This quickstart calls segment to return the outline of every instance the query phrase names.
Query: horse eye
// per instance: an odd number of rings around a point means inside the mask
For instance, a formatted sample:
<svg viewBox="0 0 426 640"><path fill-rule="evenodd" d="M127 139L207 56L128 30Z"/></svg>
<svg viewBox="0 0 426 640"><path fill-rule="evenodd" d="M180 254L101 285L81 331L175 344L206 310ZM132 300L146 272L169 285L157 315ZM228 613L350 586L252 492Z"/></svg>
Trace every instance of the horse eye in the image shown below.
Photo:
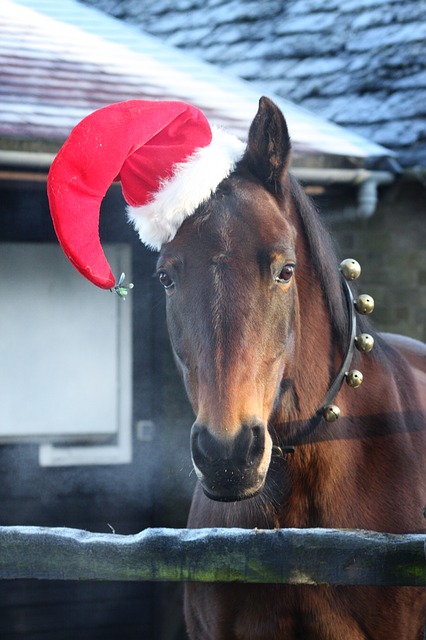
<svg viewBox="0 0 426 640"><path fill-rule="evenodd" d="M158 275L159 275L159 280L160 282L166 290L172 288L174 285L174 283L170 276L164 271L160 271Z"/></svg>
<svg viewBox="0 0 426 640"><path fill-rule="evenodd" d="M295 266L292 264L286 264L281 270L279 274L275 277L275 281L281 283L286 283L290 281L294 273Z"/></svg>

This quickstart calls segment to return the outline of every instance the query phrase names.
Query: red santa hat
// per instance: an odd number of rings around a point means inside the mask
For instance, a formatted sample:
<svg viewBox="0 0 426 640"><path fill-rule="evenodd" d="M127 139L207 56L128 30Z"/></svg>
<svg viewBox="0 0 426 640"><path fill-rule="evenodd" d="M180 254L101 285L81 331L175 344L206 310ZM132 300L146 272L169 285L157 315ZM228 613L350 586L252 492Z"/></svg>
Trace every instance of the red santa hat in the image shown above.
<svg viewBox="0 0 426 640"><path fill-rule="evenodd" d="M221 181L231 173L244 151L244 145L236 137L210 126L203 113L192 105L173 101L165 102L134 100L109 105L94 112L82 120L73 130L53 162L49 173L47 189L51 214L59 241L66 255L79 272L99 287L107 289L115 286L115 280L101 246L99 235L99 219L101 202L112 182L119 180L128 206L128 215L143 242L152 249L158 249L173 238L185 218L193 214L198 206L210 197Z"/></svg>

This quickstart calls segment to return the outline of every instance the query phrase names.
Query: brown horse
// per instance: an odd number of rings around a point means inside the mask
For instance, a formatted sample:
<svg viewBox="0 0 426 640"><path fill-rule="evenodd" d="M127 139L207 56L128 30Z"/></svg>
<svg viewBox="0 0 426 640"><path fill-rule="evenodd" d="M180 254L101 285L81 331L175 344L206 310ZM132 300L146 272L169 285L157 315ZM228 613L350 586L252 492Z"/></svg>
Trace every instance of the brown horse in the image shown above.
<svg viewBox="0 0 426 640"><path fill-rule="evenodd" d="M157 270L167 295L167 319L175 358L196 416L191 435L191 452L198 480L188 522L188 527L327 527L358 528L397 533L424 531L423 508L426 490L425 456L426 346L413 340L375 335L363 315L356 316L357 331L373 333L376 344L371 353L354 352L351 366L363 371L364 383L357 389L340 385L339 372L351 342L352 304L329 237L321 225L313 206L288 170L290 145L285 119L274 104L263 98L250 130L246 152L231 175L220 184L214 195L183 223L173 240L162 247ZM412 588L187 584L185 610L188 631L192 640L403 640L423 638L424 590ZM323 418L324 404L335 399L341 411L341 419L330 423Z"/></svg>
<svg viewBox="0 0 426 640"><path fill-rule="evenodd" d="M426 481L425 471L426 347L415 341L394 336L374 335L374 350L366 353L373 340L365 316L356 314L349 279L356 275L356 264L343 264L341 276L330 238L320 224L312 205L289 172L290 142L284 117L273 103L263 98L250 130L247 149L238 139L211 128L202 112L182 102L129 101L100 108L77 125L56 158L49 173L48 194L55 228L65 253L80 272L93 283L123 295L128 292L121 278L117 284L102 250L98 232L100 203L111 181L119 177L133 223L144 243L161 250L157 271L167 294L167 316L174 353L196 415L191 434L191 451L198 480L189 518L189 527L323 527L360 528L399 533L422 531ZM188 584L186 590L186 620L192 640L419 640L423 634L424 590L409 588ZM356 299L357 312L368 312L372 299Z"/></svg>

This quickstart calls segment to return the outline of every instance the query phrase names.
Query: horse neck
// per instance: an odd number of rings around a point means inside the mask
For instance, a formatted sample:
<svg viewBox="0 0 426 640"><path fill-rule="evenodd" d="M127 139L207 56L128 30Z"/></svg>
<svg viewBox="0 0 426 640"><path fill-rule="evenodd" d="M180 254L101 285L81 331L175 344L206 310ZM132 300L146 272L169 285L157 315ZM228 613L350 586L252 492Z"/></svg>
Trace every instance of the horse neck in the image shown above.
<svg viewBox="0 0 426 640"><path fill-rule="evenodd" d="M313 526L362 527L380 530L399 531L393 508L386 511L387 505L379 498L382 490L380 473L384 474L389 482L390 459L392 462L392 494L402 493L407 472L410 467L415 486L421 486L421 467L416 453L421 429L419 403L412 371L400 355L377 338L372 354L354 353L351 368L359 368L364 374L364 384L356 391L344 383L335 400L342 413L341 419L331 425L321 418L321 409L328 390L343 359L346 346L333 328L332 315L321 285L310 267L306 248L297 263L298 302L297 317L297 342L292 371L292 381L284 385L270 428L277 445L295 445L294 454L286 454L274 477L274 484L284 487L276 514L276 526L297 527ZM413 513L419 512L416 490L406 488L404 501L410 503ZM344 302L343 292L334 286L336 304ZM397 454L389 452L389 437L396 446ZM360 492L366 496L362 505L359 500ZM371 484L364 483L364 476L371 478ZM413 531L418 526L413 515ZM365 330L360 322L359 332ZM368 464L369 473L364 474Z"/></svg>

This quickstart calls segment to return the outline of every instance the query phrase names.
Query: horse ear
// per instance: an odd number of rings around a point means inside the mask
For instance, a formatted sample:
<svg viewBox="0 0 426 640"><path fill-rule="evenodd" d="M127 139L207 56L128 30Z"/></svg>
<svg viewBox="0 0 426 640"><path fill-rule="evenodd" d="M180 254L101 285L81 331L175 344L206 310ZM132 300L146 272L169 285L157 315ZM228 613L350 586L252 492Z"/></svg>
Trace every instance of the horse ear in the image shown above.
<svg viewBox="0 0 426 640"><path fill-rule="evenodd" d="M281 190L281 182L289 163L291 145L286 122L280 109L268 98L262 97L259 102L258 111L250 127L247 147L244 159L250 171L261 180L264 186L274 194L279 194Z"/></svg>

